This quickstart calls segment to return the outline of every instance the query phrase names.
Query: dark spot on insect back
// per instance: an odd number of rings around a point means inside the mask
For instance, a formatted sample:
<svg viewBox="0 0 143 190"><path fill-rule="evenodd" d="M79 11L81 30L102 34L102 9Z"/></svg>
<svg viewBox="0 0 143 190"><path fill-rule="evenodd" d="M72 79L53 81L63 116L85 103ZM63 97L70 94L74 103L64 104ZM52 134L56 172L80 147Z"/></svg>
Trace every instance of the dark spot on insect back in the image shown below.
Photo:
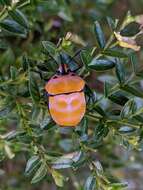
<svg viewBox="0 0 143 190"><path fill-rule="evenodd" d="M71 76L75 76L76 74L75 73L71 73Z"/></svg>
<svg viewBox="0 0 143 190"><path fill-rule="evenodd" d="M55 76L52 78L55 79L59 77Z"/></svg>

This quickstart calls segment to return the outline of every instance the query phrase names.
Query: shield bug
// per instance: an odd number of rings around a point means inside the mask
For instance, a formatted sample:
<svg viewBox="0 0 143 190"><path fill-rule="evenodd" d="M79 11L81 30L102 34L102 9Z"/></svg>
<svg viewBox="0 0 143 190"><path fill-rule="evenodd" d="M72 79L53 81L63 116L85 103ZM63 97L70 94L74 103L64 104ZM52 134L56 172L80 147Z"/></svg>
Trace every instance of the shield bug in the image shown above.
<svg viewBox="0 0 143 190"><path fill-rule="evenodd" d="M46 91L48 95L48 105L50 114L52 118L58 125L63 126L75 126L80 122L84 115L86 110L86 103L84 91L85 81L79 76L74 72L69 69L66 64L61 64L56 74L46 83L45 88Z"/></svg>

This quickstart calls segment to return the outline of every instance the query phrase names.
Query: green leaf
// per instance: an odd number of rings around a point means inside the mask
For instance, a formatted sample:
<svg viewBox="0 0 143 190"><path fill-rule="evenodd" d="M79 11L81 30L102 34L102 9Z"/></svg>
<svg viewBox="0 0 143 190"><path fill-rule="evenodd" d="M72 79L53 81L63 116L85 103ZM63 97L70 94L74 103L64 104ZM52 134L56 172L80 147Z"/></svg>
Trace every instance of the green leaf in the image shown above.
<svg viewBox="0 0 143 190"><path fill-rule="evenodd" d="M89 86L87 85L85 85L85 91L87 102L90 104L94 103L96 100L95 99L95 95L93 89L89 88Z"/></svg>
<svg viewBox="0 0 143 190"><path fill-rule="evenodd" d="M47 118L43 120L40 124L41 129L43 129L48 130L52 128L56 125L54 121L52 120L50 119L52 118Z"/></svg>
<svg viewBox="0 0 143 190"><path fill-rule="evenodd" d="M6 65L6 64L9 65L13 65L15 61L15 56L13 50L10 48L8 48L3 54L1 57L0 64L1 68L3 64Z"/></svg>
<svg viewBox="0 0 143 190"><path fill-rule="evenodd" d="M107 17L107 20L108 24L113 31L116 29L118 22L118 20L114 20L113 18L109 17Z"/></svg>
<svg viewBox="0 0 143 190"><path fill-rule="evenodd" d="M14 9L10 11L9 12L9 13L13 20L15 21L22 26L27 29L29 28L29 24L27 19L25 15L19 10L18 9Z"/></svg>
<svg viewBox="0 0 143 190"><path fill-rule="evenodd" d="M65 20L66 21L72 22L73 18L72 17L71 10L69 8L68 3L67 5L66 1L60 1L59 8L58 16Z"/></svg>
<svg viewBox="0 0 143 190"><path fill-rule="evenodd" d="M7 43L9 42L4 41L6 40L0 39L0 49L4 50L7 49L8 49L9 44Z"/></svg>
<svg viewBox="0 0 143 190"><path fill-rule="evenodd" d="M46 176L47 172L47 166L45 162L44 161L36 172L33 178L32 179L31 183L33 184L36 183L40 181Z"/></svg>
<svg viewBox="0 0 143 190"><path fill-rule="evenodd" d="M38 156L32 156L28 161L26 165L25 172L26 175L30 175L38 165L40 162L40 161Z"/></svg>
<svg viewBox="0 0 143 190"><path fill-rule="evenodd" d="M139 118L139 120L143 118L140 118L139 115L143 113L143 102L142 98L133 98L131 99L126 103L121 112L121 118L128 118L132 117L138 120Z"/></svg>
<svg viewBox="0 0 143 190"><path fill-rule="evenodd" d="M137 73L137 69L138 61L137 56L134 52L134 54L131 54L130 58L132 65L132 66L134 73Z"/></svg>
<svg viewBox="0 0 143 190"><path fill-rule="evenodd" d="M124 93L118 92L115 93L107 97L111 100L111 101L122 106L128 101L128 98L127 97L122 94Z"/></svg>
<svg viewBox="0 0 143 190"><path fill-rule="evenodd" d="M128 184L126 183L112 183L110 187L112 187L109 189L114 190L122 190L127 188L128 186Z"/></svg>
<svg viewBox="0 0 143 190"><path fill-rule="evenodd" d="M105 80L104 85L104 94L105 98L108 97L109 91L108 84Z"/></svg>
<svg viewBox="0 0 143 190"><path fill-rule="evenodd" d="M101 49L102 47L102 50L105 46L105 39L104 34L98 21L96 21L94 27L94 29L97 41Z"/></svg>
<svg viewBox="0 0 143 190"><path fill-rule="evenodd" d="M124 134L134 132L135 130L136 129L126 126L121 127L118 131L119 131L119 132Z"/></svg>
<svg viewBox="0 0 143 190"><path fill-rule="evenodd" d="M125 27L125 28L120 31L120 34L123 36L128 36L129 37L134 36L138 33L139 33L141 29L140 28L140 24L136 22L132 22L130 23L126 26Z"/></svg>
<svg viewBox="0 0 143 190"><path fill-rule="evenodd" d="M20 8L26 6L26 5L31 3L31 1L29 0L21 0L17 2L16 6Z"/></svg>
<svg viewBox="0 0 143 190"><path fill-rule="evenodd" d="M42 119L43 122L43 116L41 119L41 121L39 117L42 116L42 110L40 106L36 105L33 105L32 111L31 114L31 118L34 122L35 120L35 123L39 123L40 125Z"/></svg>
<svg viewBox="0 0 143 190"><path fill-rule="evenodd" d="M140 90L130 85L124 85L120 87L122 88L121 89L133 95L138 97L143 98L143 92Z"/></svg>
<svg viewBox="0 0 143 190"><path fill-rule="evenodd" d="M11 140L15 139L20 136L25 134L25 132L23 131L18 131L12 130L14 131L11 131L5 135L5 137L7 140Z"/></svg>
<svg viewBox="0 0 143 190"><path fill-rule="evenodd" d="M115 67L115 62L111 61L112 60L102 59L98 59L94 58L89 64L88 67L91 69L93 69L97 71L102 71L111 69Z"/></svg>
<svg viewBox="0 0 143 190"><path fill-rule="evenodd" d="M14 80L15 80L18 75L18 72L16 68L12 66L10 68L11 79Z"/></svg>
<svg viewBox="0 0 143 190"><path fill-rule="evenodd" d="M135 101L132 99L128 101L123 108L121 112L121 115L120 113L122 120L124 118L128 118L137 111L137 107Z"/></svg>
<svg viewBox="0 0 143 190"><path fill-rule="evenodd" d="M104 124L100 123L95 127L94 134L94 140L97 142L102 141L104 137L106 137L108 133L109 130L108 129L105 125L104 127Z"/></svg>
<svg viewBox="0 0 143 190"><path fill-rule="evenodd" d="M143 123L143 117L139 115L135 115L134 117L133 115L133 118L142 123ZM142 111L143 113L143 110Z"/></svg>
<svg viewBox="0 0 143 190"><path fill-rule="evenodd" d="M96 188L96 180L94 176L92 175L88 177L86 181L84 186L84 190L95 190Z"/></svg>
<svg viewBox="0 0 143 190"><path fill-rule="evenodd" d="M120 84L124 84L125 80L125 70L122 63L121 62L117 60L115 67L116 69L116 75Z"/></svg>
<svg viewBox="0 0 143 190"><path fill-rule="evenodd" d="M73 21L72 14L71 10L69 6L69 2L65 1L61 0L63 1L58 1L58 10L59 8L58 12L58 16L65 20L65 21L69 21L69 22Z"/></svg>
<svg viewBox="0 0 143 190"><path fill-rule="evenodd" d="M94 111L95 111L99 114L104 117L106 117L106 113L104 111L101 107L102 106L96 105L94 107Z"/></svg>
<svg viewBox="0 0 143 190"><path fill-rule="evenodd" d="M57 54L57 49L55 45L56 44L51 43L53 42L47 41L42 41L42 45L43 45L45 51L51 55L52 57L55 56L56 52Z"/></svg>
<svg viewBox="0 0 143 190"><path fill-rule="evenodd" d="M81 125L81 129L82 135L85 134L89 133L88 132L88 119L85 117L84 117L81 122L80 127Z"/></svg>
<svg viewBox="0 0 143 190"><path fill-rule="evenodd" d="M87 160L86 159L86 154L84 152L80 151L81 152L77 152L77 154L73 157L72 161L73 159L72 167L75 169L77 169L83 166L85 165L83 164L85 164Z"/></svg>
<svg viewBox="0 0 143 190"><path fill-rule="evenodd" d="M6 143L4 145L4 149L6 154L9 159L13 159L15 156L15 155L12 151L10 146Z"/></svg>
<svg viewBox="0 0 143 190"><path fill-rule="evenodd" d="M127 58L127 55L125 53L118 50L112 49L109 49L105 50L101 53L104 55L105 55L113 57L123 58Z"/></svg>
<svg viewBox="0 0 143 190"><path fill-rule="evenodd" d="M30 94L34 103L38 103L40 100L40 94L39 89L37 84L36 79L32 73L33 72L29 72L29 88Z"/></svg>
<svg viewBox="0 0 143 190"><path fill-rule="evenodd" d="M10 103L6 105L2 108L0 110L0 118L4 118L7 117L8 114L15 108L16 104L13 102Z"/></svg>
<svg viewBox="0 0 143 190"><path fill-rule="evenodd" d="M11 5L11 0L1 0L0 3L0 4L5 5Z"/></svg>
<svg viewBox="0 0 143 190"><path fill-rule="evenodd" d="M95 161L93 162L96 168L97 172L97 173L99 176L103 174L103 168L100 162L99 161Z"/></svg>
<svg viewBox="0 0 143 190"><path fill-rule="evenodd" d="M54 179L56 185L60 187L63 187L65 179L65 177L57 171L56 170L52 170L52 176Z"/></svg>
<svg viewBox="0 0 143 190"><path fill-rule="evenodd" d="M25 29L16 22L14 20L6 19L2 22L0 22L0 24L1 28L2 28L7 31L15 35L18 35L22 37L26 37L26 33L27 34Z"/></svg>
<svg viewBox="0 0 143 190"><path fill-rule="evenodd" d="M85 66L86 68L91 61L92 59L91 53L91 49L86 50L88 49L84 50L82 50L80 54L82 62L83 62Z"/></svg>
<svg viewBox="0 0 143 190"><path fill-rule="evenodd" d="M24 71L27 71L30 64L29 65L29 61L27 55L24 54L22 57L22 66Z"/></svg>
<svg viewBox="0 0 143 190"><path fill-rule="evenodd" d="M63 156L56 159L56 160L51 163L53 164L52 168L57 169L61 169L68 168L72 167L73 160L68 158L66 158Z"/></svg>

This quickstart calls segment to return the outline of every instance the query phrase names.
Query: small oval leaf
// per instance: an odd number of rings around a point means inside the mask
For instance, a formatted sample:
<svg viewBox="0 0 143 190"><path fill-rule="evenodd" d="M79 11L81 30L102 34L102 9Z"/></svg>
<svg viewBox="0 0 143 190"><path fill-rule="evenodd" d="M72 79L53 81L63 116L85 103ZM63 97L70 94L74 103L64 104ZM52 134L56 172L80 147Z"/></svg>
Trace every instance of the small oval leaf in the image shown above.
<svg viewBox="0 0 143 190"><path fill-rule="evenodd" d="M96 181L95 177L91 175L91 176L88 177L86 181L84 186L84 190L95 190L96 188Z"/></svg>
<svg viewBox="0 0 143 190"><path fill-rule="evenodd" d="M122 63L118 61L116 63L115 69L116 67L116 75L118 79L120 84L123 84L125 81L125 71Z"/></svg>
<svg viewBox="0 0 143 190"><path fill-rule="evenodd" d="M9 11L9 13L13 20L14 20L19 24L25 28L28 29L29 28L29 24L27 18L25 16L20 10L16 9L14 10Z"/></svg>
<svg viewBox="0 0 143 190"><path fill-rule="evenodd" d="M44 161L41 165L32 179L31 183L33 184L36 183L40 181L46 176L47 172L47 166L45 162Z"/></svg>
<svg viewBox="0 0 143 190"><path fill-rule="evenodd" d="M52 176L54 179L56 185L60 187L63 187L65 179L65 177L57 171L56 170L52 170Z"/></svg>
<svg viewBox="0 0 143 190"><path fill-rule="evenodd" d="M130 23L126 26L125 27L125 28L120 31L120 34L123 36L130 36L128 37L133 36L140 32L141 28L140 30L140 24L136 22L132 22Z"/></svg>
<svg viewBox="0 0 143 190"><path fill-rule="evenodd" d="M16 22L14 20L6 19L2 22L0 22L0 26L5 30L15 35L20 35L22 37L26 37L26 33L27 34L25 29Z"/></svg>
<svg viewBox="0 0 143 190"><path fill-rule="evenodd" d="M98 59L94 58L90 63L88 66L88 67L97 71L102 71L111 69L115 67L115 62L111 61L112 60L102 59Z"/></svg>
<svg viewBox="0 0 143 190"><path fill-rule="evenodd" d="M38 103L40 99L40 94L38 86L36 80L34 76L30 71L29 73L29 88L30 94L32 98L33 102Z"/></svg>
<svg viewBox="0 0 143 190"><path fill-rule="evenodd" d="M98 21L96 21L95 24L94 29L97 41L101 49L102 47L102 50L105 46L105 39L104 34Z"/></svg>
<svg viewBox="0 0 143 190"><path fill-rule="evenodd" d="M37 156L32 156L28 161L26 165L25 172L25 174L29 174L30 173L34 170L35 166L36 165L37 165L38 160L39 162L39 157Z"/></svg>

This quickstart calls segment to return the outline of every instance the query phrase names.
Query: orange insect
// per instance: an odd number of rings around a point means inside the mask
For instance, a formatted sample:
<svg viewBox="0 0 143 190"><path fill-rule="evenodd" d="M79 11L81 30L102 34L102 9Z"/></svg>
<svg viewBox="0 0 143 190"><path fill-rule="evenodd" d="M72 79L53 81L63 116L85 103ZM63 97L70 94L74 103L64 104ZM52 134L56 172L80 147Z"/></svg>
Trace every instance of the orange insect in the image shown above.
<svg viewBox="0 0 143 190"><path fill-rule="evenodd" d="M51 116L56 123L61 126L75 126L80 122L84 115L86 110L86 104L84 92L84 88L85 84L84 80L73 72L72 72L68 69L66 64L61 64L57 73L46 83L45 88L46 92L48 93L49 101L49 111L51 115Z"/></svg>

